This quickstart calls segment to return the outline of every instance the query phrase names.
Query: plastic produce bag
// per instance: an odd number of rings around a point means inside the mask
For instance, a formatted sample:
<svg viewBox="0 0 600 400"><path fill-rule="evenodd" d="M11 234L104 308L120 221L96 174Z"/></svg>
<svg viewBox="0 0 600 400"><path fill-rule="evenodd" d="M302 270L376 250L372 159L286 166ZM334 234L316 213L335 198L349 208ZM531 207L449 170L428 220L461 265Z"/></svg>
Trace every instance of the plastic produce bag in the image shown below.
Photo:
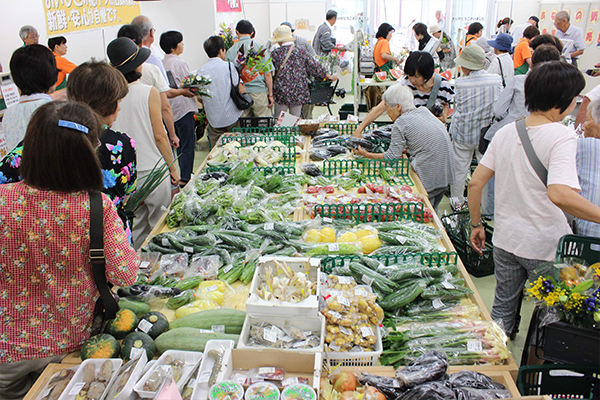
<svg viewBox="0 0 600 400"><path fill-rule="evenodd" d="M357 373L357 379L361 385L366 386L370 386L374 387L384 394L387 399L398 399L404 392L404 390L400 388L396 379L388 377L379 376L364 372Z"/></svg>
<svg viewBox="0 0 600 400"><path fill-rule="evenodd" d="M480 400L506 398L512 397L510 393L502 384L495 382L488 376L474 371L465 370L451 375L448 380L452 383L453 389L456 395L459 400Z"/></svg>
<svg viewBox="0 0 600 400"><path fill-rule="evenodd" d="M181 278L183 278L188 267L189 254L185 253L179 253L175 254L169 254L161 256L159 272L163 273L167 276L171 276Z"/></svg>
<svg viewBox="0 0 600 400"><path fill-rule="evenodd" d="M412 362L406 367L396 371L396 378L402 388L410 388L426 382L438 380L444 376L448 367L448 358L446 354L437 350L433 350L426 353ZM408 397L411 398L420 398L418 397Z"/></svg>
<svg viewBox="0 0 600 400"><path fill-rule="evenodd" d="M185 274L184 277L185 278L192 276L202 276L206 280L216 278L218 274L218 271L221 265L220 258L218 255L208 256L194 255L191 261L190 265Z"/></svg>
<svg viewBox="0 0 600 400"><path fill-rule="evenodd" d="M456 399L456 396L449 381L433 381L433 382L429 382L413 387L396 399L399 400L451 400Z"/></svg>

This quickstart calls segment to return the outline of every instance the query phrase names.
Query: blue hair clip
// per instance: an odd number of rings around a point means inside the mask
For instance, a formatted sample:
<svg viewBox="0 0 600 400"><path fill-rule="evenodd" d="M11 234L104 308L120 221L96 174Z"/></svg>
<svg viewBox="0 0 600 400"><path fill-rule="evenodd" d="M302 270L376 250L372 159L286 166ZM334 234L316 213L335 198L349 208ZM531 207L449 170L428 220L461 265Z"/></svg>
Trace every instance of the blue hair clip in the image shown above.
<svg viewBox="0 0 600 400"><path fill-rule="evenodd" d="M86 134L88 134L89 130L86 126L70 121L60 120L58 122L58 126L72 129L77 130Z"/></svg>

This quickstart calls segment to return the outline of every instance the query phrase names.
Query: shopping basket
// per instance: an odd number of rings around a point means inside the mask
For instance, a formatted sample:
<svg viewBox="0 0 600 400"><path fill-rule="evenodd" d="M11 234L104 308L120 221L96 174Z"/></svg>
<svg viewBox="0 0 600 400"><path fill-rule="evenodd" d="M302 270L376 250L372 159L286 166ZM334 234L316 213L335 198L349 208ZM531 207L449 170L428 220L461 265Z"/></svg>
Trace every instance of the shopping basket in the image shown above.
<svg viewBox="0 0 600 400"><path fill-rule="evenodd" d="M517 384L519 391L523 396L538 395L550 395L554 398L593 399L600 399L600 366L596 365L592 366L576 365L550 364L545 365L529 366L521 367L519 370Z"/></svg>
<svg viewBox="0 0 600 400"><path fill-rule="evenodd" d="M557 261L561 261L566 257L575 257L584 260L590 265L600 262L600 238L569 234L564 236L560 239L557 251Z"/></svg>

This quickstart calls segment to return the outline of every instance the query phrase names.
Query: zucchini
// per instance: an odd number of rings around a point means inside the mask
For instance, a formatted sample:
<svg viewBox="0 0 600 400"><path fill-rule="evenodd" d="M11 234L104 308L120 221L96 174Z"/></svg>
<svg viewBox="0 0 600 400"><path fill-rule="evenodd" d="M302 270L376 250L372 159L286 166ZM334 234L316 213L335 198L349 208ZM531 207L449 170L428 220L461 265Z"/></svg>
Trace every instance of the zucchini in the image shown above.
<svg viewBox="0 0 600 400"><path fill-rule="evenodd" d="M173 249L168 248L158 245L152 241L148 243L148 250L151 252L159 252L162 254L174 254L178 253L178 251Z"/></svg>
<svg viewBox="0 0 600 400"><path fill-rule="evenodd" d="M133 311L139 318L141 317L150 311L150 306L144 302L131 300L127 298L121 298L118 303L120 309L127 309Z"/></svg>
<svg viewBox="0 0 600 400"><path fill-rule="evenodd" d="M423 291L425 286L423 282L418 281L402 289L400 289L386 296L382 300L378 302L381 308L386 311L394 311L410 303L416 299Z"/></svg>
<svg viewBox="0 0 600 400"><path fill-rule="evenodd" d="M201 276L191 276L180 281L174 286L179 289L184 290L193 289L197 288L202 281L203 281L203 277Z"/></svg>
<svg viewBox="0 0 600 400"><path fill-rule="evenodd" d="M241 333L242 328L246 315L244 311L229 309L217 309L215 310L207 310L194 313L170 322L170 328L174 329L183 327L187 327L199 329L212 329L213 325L225 325L225 333L232 334L237 334Z"/></svg>
<svg viewBox="0 0 600 400"><path fill-rule="evenodd" d="M234 340L236 344L240 336L236 334L216 333L205 333L200 329L186 327L182 327L169 330L156 338L155 343L158 351L162 353L168 350L195 351L200 352L204 352L206 344L209 340ZM183 319L188 317L184 317L176 321ZM196 315L194 313L188 316Z"/></svg>
<svg viewBox="0 0 600 400"><path fill-rule="evenodd" d="M438 299L442 300L455 299L459 298L464 297L473 293L473 291L466 287L452 284L448 285L449 282L442 282L442 283L429 286L424 289L421 295L424 299Z"/></svg>
<svg viewBox="0 0 600 400"><path fill-rule="evenodd" d="M366 280L372 280L372 285L380 291L384 293L392 293L397 286L394 282L382 275L377 272L370 269L359 263L355 262L351 262L349 265L349 268L355 278L363 283L371 285L369 282L365 282L364 277L369 278Z"/></svg>
<svg viewBox="0 0 600 400"><path fill-rule="evenodd" d="M446 273L447 271L441 268L431 267L417 267L411 268L402 269L392 272L389 277L393 282L399 282L421 278L428 277L434 277L432 278L440 277Z"/></svg>
<svg viewBox="0 0 600 400"><path fill-rule="evenodd" d="M373 270L376 271L382 263L378 260L377 259L363 256L362 257L361 255L360 260L364 265Z"/></svg>

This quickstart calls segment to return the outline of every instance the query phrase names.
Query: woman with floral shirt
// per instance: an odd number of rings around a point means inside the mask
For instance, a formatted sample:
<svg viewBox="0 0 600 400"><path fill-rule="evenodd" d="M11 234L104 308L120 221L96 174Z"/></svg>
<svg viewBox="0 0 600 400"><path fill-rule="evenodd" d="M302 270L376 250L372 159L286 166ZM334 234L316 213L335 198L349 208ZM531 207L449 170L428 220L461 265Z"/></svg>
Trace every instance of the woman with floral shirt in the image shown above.
<svg viewBox="0 0 600 400"><path fill-rule="evenodd" d="M101 190L104 186L101 169L95 150L102 127L93 111L86 104L71 102L51 102L42 106L33 114L25 136L20 170L22 182L0 185L0 283L0 393L3 399L22 398L48 363L57 362L67 353L80 349L84 341L89 338L95 304L99 296L89 259L90 244L89 239L90 204L88 192ZM126 286L134 282L138 270L139 258L129 243L115 208L108 196L103 194L103 238L106 261L106 277L113 285Z"/></svg>
<svg viewBox="0 0 600 400"><path fill-rule="evenodd" d="M276 73L274 80L274 85L275 117L278 117L281 111L287 111L296 116L300 117L302 105L310 103L310 94L308 84L308 76L311 75L320 80L327 79L335 81L338 77L328 75L324 67L311 57L301 48L295 46L291 30L288 26L282 25L275 30L274 35L271 41L281 46L272 51L272 58Z"/></svg>
<svg viewBox="0 0 600 400"><path fill-rule="evenodd" d="M137 178L135 141L124 133L117 132L110 129L118 114L120 101L128 94L128 85L122 74L104 62L92 62L83 63L72 72L67 87L67 92L69 99L87 103L99 116L105 128L100 137L100 145L97 150L100 161L104 183L103 192L108 195L116 207L129 238L131 238L131 230L123 208L127 196L135 191ZM23 148L23 140L5 158L0 161L0 184L21 181L19 170Z"/></svg>

